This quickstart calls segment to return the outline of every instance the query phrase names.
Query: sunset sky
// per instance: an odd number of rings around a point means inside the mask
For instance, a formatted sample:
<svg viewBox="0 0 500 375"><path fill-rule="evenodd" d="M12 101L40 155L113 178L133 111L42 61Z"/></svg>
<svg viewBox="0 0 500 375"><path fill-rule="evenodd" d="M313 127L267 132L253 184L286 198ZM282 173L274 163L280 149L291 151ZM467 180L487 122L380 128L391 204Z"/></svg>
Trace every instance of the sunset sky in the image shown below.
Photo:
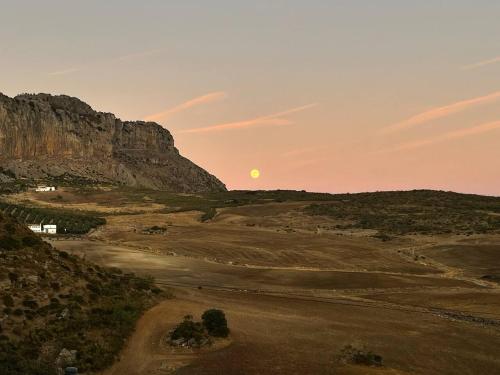
<svg viewBox="0 0 500 375"><path fill-rule="evenodd" d="M11 97L23 92L44 92L77 96L98 110L115 113L121 119L157 121L171 131L182 154L222 179L230 189L305 189L311 191L343 192L427 188L500 195L500 1L401 1L237 0L129 1L13 1L0 0L0 91ZM260 169L260 177L251 179L250 170Z"/></svg>

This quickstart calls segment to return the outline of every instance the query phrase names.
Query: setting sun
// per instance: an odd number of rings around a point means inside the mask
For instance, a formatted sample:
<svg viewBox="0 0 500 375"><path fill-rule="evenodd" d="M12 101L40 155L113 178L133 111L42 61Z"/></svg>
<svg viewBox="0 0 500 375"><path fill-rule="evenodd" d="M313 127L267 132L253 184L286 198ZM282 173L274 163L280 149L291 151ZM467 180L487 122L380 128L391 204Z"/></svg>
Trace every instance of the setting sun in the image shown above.
<svg viewBox="0 0 500 375"><path fill-rule="evenodd" d="M252 169L250 173L250 176L254 179L258 179L260 176L260 171L257 169Z"/></svg>

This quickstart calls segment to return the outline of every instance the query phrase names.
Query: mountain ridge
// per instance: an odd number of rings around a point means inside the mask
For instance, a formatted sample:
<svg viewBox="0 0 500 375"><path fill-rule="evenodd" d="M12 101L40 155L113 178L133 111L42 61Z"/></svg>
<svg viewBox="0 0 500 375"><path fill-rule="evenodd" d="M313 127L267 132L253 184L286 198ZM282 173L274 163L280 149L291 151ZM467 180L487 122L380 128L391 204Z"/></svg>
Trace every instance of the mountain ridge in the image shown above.
<svg viewBox="0 0 500 375"><path fill-rule="evenodd" d="M213 191L226 191L225 185L214 176L181 155L174 144L174 140L170 132L157 123L142 121L123 121L111 113L94 111L89 105L77 98L64 95L36 94L22 94L13 98L0 94L0 167L9 171L18 178L28 177L38 179L68 176L97 183L106 183L191 193Z"/></svg>

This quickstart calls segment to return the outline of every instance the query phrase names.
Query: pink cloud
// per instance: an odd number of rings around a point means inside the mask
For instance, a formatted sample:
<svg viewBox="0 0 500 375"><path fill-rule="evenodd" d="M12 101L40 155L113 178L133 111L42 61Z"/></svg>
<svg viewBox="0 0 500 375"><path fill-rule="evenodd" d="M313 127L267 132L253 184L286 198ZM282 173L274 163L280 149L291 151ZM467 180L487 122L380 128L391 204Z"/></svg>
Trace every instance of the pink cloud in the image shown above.
<svg viewBox="0 0 500 375"><path fill-rule="evenodd" d="M434 108L416 115L398 123L382 129L382 133L389 133L413 127L417 125L439 119L465 110L478 105L493 102L500 99L500 90L491 94L466 100L461 101L444 106Z"/></svg>
<svg viewBox="0 0 500 375"><path fill-rule="evenodd" d="M447 141L455 139L464 138L490 132L495 130L500 129L500 121L495 121L483 124L470 128L458 130L450 132L431 138L404 143L393 148L388 150L383 151L383 153L392 152L403 151L415 149L430 145Z"/></svg>
<svg viewBox="0 0 500 375"><path fill-rule="evenodd" d="M149 115L144 118L147 121L157 121L164 120L173 115L184 111L196 106L206 104L224 99L227 96L225 92L213 92L205 95L194 98L187 101L174 107L161 112Z"/></svg>
<svg viewBox="0 0 500 375"><path fill-rule="evenodd" d="M499 63L500 63L500 56L494 58L482 61L467 65L460 67L464 70L468 70L480 68L485 66L494 64Z"/></svg>
<svg viewBox="0 0 500 375"><path fill-rule="evenodd" d="M306 105L294 108L284 111L269 115L257 117L257 118L246 120L233 122L218 124L206 127L184 130L179 133L198 133L231 130L259 126L284 126L293 124L293 122L287 119L281 118L298 112L300 112L312 108L319 104L316 103Z"/></svg>

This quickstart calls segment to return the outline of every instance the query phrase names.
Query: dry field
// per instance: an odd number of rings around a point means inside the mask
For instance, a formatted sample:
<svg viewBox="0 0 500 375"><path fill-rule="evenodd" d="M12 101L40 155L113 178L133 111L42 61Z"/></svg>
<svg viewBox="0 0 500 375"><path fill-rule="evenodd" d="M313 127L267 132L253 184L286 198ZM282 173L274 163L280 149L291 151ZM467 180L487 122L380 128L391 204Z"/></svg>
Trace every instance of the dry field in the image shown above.
<svg viewBox="0 0 500 375"><path fill-rule="evenodd" d="M498 235L476 234L469 236L448 235L399 237L387 242L374 238L371 230L339 230L333 218L306 215L302 209L308 202L274 203L220 208L213 219L203 223L199 220L201 213L194 211L167 213L161 209L150 208L134 211L117 211L106 217L107 225L79 239L61 239L51 241L56 248L79 254L102 265L115 266L144 275L153 275L159 284L174 290L177 298L162 303L145 314L117 364L103 375L169 374L468 374L500 374L500 286L482 276L500 273L500 239ZM186 314L198 315L210 307L222 308L227 314L232 333L230 340L209 351L177 351L165 346L163 340L168 330ZM335 357L343 347L350 344L363 346L383 356L385 367L377 368L337 364ZM135 202L124 202L115 197L100 204L111 210L132 206ZM144 234L144 230L155 225L166 228L166 234ZM67 194L62 205L78 204ZM80 201L79 205L95 208L92 202Z"/></svg>

